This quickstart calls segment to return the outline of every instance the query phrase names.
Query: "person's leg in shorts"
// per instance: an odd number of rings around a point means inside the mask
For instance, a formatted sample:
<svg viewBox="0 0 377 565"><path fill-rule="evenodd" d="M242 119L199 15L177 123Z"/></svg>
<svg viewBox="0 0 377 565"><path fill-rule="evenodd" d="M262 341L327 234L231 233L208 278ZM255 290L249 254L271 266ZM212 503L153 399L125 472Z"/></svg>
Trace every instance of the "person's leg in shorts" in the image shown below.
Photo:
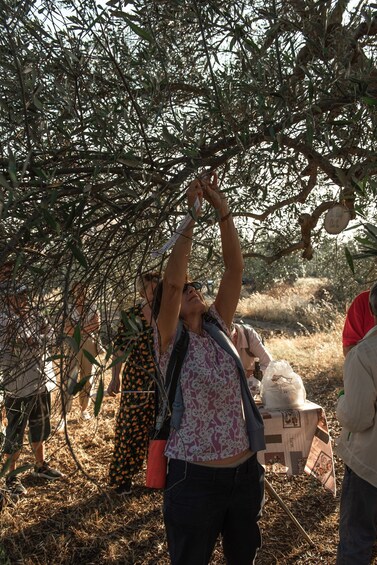
<svg viewBox="0 0 377 565"><path fill-rule="evenodd" d="M5 409L7 421L6 431L5 429L4 453L6 456L5 469L8 474L14 471L18 459L21 451L24 435L29 415L29 411L31 408L30 397L20 398L15 397L5 394Z"/></svg>
<svg viewBox="0 0 377 565"><path fill-rule="evenodd" d="M60 471L51 467L45 460L45 443L49 436L51 431L50 424L50 412L51 408L50 393L47 391L40 394L36 397L34 405L29 417L29 431L30 439L36 462L32 475L44 479L54 480L62 477L63 475Z"/></svg>
<svg viewBox="0 0 377 565"><path fill-rule="evenodd" d="M25 431L29 416L30 410L32 409L34 397L30 397L18 398L7 395L5 397L5 407L7 419L7 424L5 436L4 451L6 458L4 466L4 471L6 475L6 486L8 491L13 495L17 497L27 493L27 491L16 473L16 464L20 455Z"/></svg>
<svg viewBox="0 0 377 565"><path fill-rule="evenodd" d="M45 442L48 438L51 432L50 423L50 414L51 406L50 393L46 391L35 396L29 415L29 432L31 444L35 458L36 466L38 467L42 466L45 460Z"/></svg>

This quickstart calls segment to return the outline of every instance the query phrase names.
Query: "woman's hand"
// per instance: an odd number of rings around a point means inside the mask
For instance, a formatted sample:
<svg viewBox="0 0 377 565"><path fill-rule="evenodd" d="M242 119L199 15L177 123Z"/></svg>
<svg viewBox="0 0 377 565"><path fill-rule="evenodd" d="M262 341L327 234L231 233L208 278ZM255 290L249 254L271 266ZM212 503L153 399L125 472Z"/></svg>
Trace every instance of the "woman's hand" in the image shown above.
<svg viewBox="0 0 377 565"><path fill-rule="evenodd" d="M228 213L229 210L226 198L219 190L218 185L218 177L215 171L203 178L202 182L203 192L204 197L212 206L214 208L219 211L220 215L222 216Z"/></svg>
<svg viewBox="0 0 377 565"><path fill-rule="evenodd" d="M199 201L200 207L196 212L198 216L202 205L203 195L203 187L202 183L199 179L195 179L195 180L191 182L186 192L188 204L189 209L193 208L197 198Z"/></svg>

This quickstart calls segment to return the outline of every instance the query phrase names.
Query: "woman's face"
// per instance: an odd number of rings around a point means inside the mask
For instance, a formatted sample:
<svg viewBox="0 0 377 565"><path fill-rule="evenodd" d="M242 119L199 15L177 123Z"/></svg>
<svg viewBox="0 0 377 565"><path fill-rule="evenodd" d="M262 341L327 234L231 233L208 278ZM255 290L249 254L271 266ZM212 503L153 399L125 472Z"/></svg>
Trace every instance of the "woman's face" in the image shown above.
<svg viewBox="0 0 377 565"><path fill-rule="evenodd" d="M181 307L180 312L180 316L183 318L189 317L191 315L197 313L203 314L206 310L206 305L200 291L196 289L188 283L184 289L182 295Z"/></svg>

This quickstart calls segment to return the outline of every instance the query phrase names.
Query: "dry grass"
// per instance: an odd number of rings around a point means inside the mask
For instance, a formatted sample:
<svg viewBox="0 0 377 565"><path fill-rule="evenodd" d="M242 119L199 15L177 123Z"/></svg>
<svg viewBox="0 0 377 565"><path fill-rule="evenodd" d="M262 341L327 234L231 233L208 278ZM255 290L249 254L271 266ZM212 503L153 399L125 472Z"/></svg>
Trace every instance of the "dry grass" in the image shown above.
<svg viewBox="0 0 377 565"><path fill-rule="evenodd" d="M117 407L117 399L105 400L99 418L80 424L75 418L69 423L68 434L71 444L71 450L67 446L65 435L53 435L48 443L48 451L52 463L60 468L67 476L62 480L47 484L26 474L23 479L29 493L13 508L8 506L2 511L0 545L4 546L5 554L0 552L0 564L44 565L101 564L164 565L170 563L167 554L161 512L162 497L160 492L151 492L143 487L144 474L140 472L132 495L122 499L113 495L107 487L107 475L112 445L114 418ZM315 480L305 475L291 477L271 475L267 478L284 499L316 544L312 548L300 535L276 502L267 497L261 525L264 543L257 560L259 565L286 564L331 564L335 562L338 521L338 501ZM318 332L311 335L293 335L287 332L278 336L269 330L266 344L276 358L286 358L304 380L308 398L320 404L325 408L332 437L338 436L339 428L334 415L336 392L341 383L341 370L342 364L340 330L339 323L332 333ZM224 565L220 546L216 547L212 564ZM339 485L342 473L342 464L336 459L337 480ZM21 462L31 462L30 452L24 451ZM78 470L72 452L85 472Z"/></svg>
<svg viewBox="0 0 377 565"><path fill-rule="evenodd" d="M329 282L325 279L309 279L298 279L294 285L290 286L284 283L278 284L265 294L257 293L242 297L239 303L238 310L238 316L251 318L266 322L288 325L299 332L311 332L321 330L327 330L335 328L339 318L339 313L333 305L326 287Z"/></svg>

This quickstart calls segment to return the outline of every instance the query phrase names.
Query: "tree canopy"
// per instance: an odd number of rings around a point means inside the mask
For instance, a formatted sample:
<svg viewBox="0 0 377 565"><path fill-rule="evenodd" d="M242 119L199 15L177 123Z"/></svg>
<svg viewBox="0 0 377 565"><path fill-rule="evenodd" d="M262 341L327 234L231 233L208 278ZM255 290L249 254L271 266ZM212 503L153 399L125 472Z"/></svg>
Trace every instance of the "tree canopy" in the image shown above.
<svg viewBox="0 0 377 565"><path fill-rule="evenodd" d="M126 287L136 273L161 264L150 255L172 232L186 210L184 196L188 182L203 169L217 169L242 231L244 257L264 257L268 263L298 250L309 260L323 230L323 216L336 202L346 206L352 218L375 212L377 160L376 144L377 70L376 65L377 5L365 1L245 0L149 0L97 2L93 0L0 0L0 63L1 83L0 112L1 264L15 261L15 268L51 287L78 271L91 282ZM202 252L202 268L216 264L217 229L206 212L196 233Z"/></svg>

